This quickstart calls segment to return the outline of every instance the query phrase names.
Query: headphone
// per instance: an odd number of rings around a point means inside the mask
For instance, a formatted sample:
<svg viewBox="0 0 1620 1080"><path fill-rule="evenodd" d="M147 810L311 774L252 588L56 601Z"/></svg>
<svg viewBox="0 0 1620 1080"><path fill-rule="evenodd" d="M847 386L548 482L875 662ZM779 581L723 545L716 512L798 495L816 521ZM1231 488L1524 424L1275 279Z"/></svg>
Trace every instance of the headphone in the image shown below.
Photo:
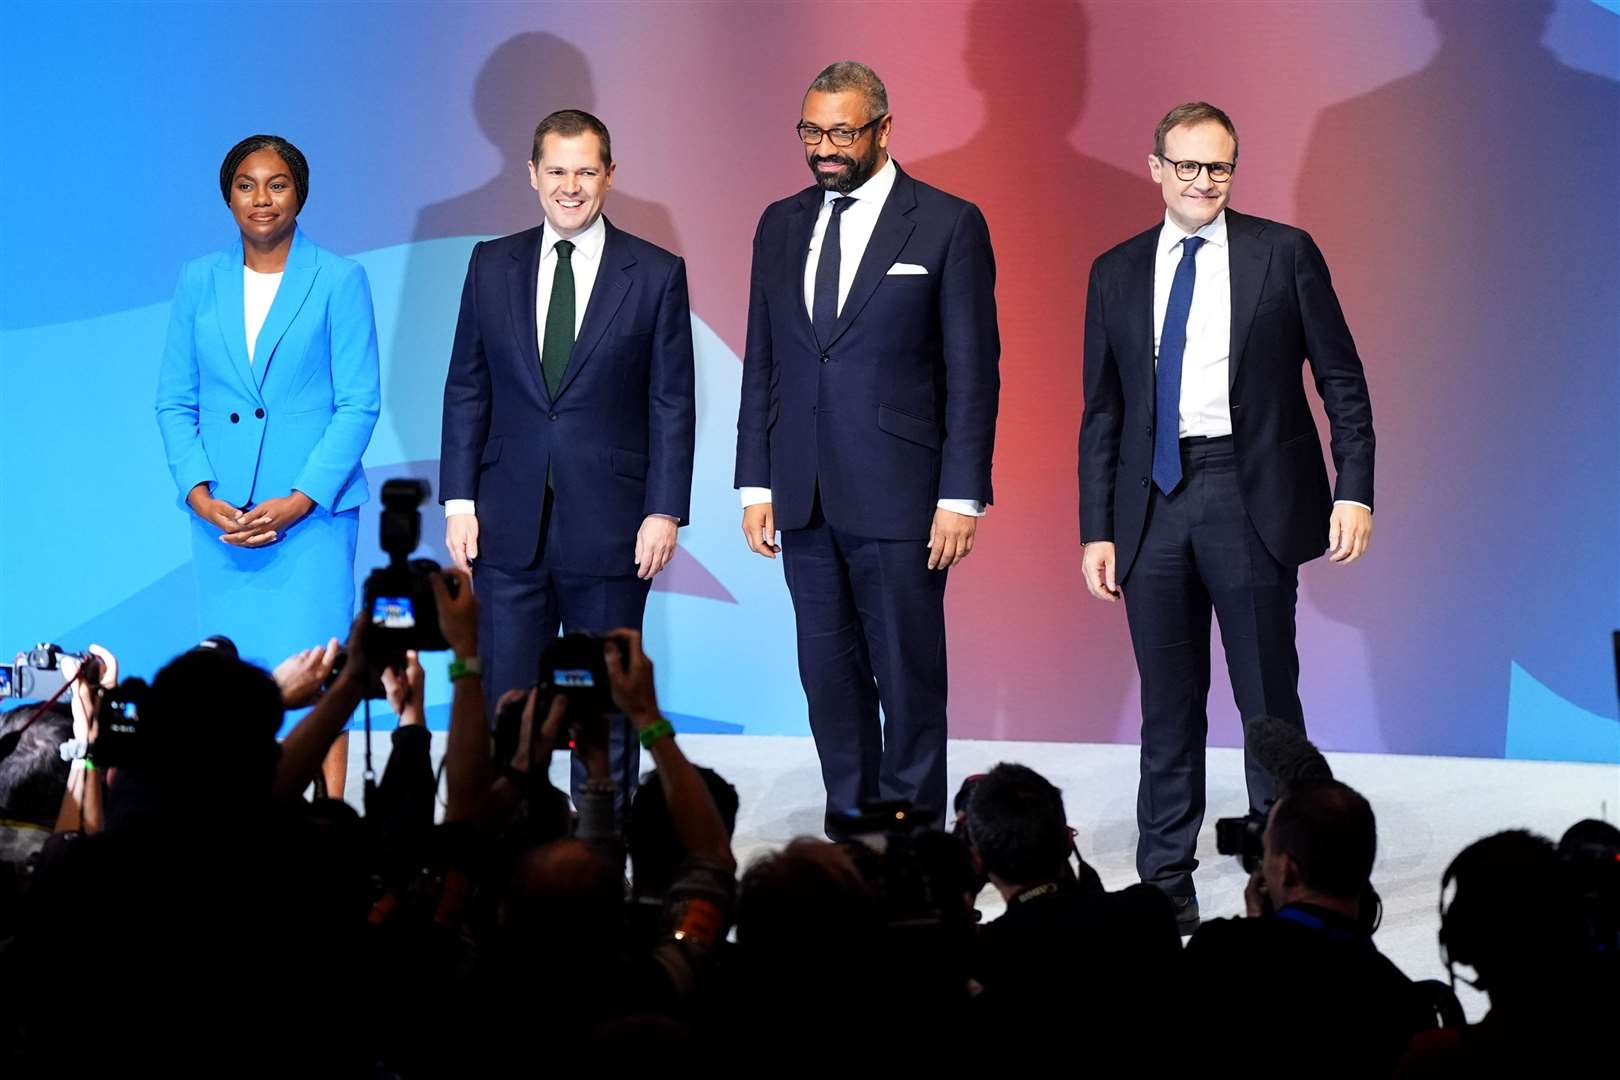
<svg viewBox="0 0 1620 1080"><path fill-rule="evenodd" d="M1440 924L1438 938L1441 960L1454 991L1459 980L1477 990L1486 990L1485 981L1476 973L1474 980L1459 975L1454 968L1459 964L1475 967L1482 934L1487 930L1479 924L1483 917L1476 912L1477 898L1470 900L1465 894L1462 882L1468 875L1466 863L1470 860L1470 849L1465 849L1452 860L1442 875L1438 905ZM1447 889L1456 885L1450 904L1446 903Z"/></svg>

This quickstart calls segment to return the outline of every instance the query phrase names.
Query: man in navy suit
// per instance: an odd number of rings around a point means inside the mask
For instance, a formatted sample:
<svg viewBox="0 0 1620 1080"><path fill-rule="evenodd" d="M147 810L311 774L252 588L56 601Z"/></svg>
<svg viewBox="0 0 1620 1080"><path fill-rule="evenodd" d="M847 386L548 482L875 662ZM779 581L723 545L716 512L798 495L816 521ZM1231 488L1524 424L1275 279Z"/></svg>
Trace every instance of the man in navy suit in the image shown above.
<svg viewBox="0 0 1620 1080"><path fill-rule="evenodd" d="M873 800L909 800L942 822L946 803L946 652L943 600L947 570L972 551L978 519L991 501L991 464L999 386L993 257L986 222L976 206L912 179L887 154L892 125L885 87L870 67L843 61L821 71L804 98L797 130L816 184L765 209L755 236L734 483L742 490L744 535L751 550L773 559L780 549L797 623L799 667L826 788L828 833L840 835L839 814Z"/></svg>
<svg viewBox="0 0 1620 1080"><path fill-rule="evenodd" d="M599 632L640 627L651 580L674 556L678 526L687 523L694 449L694 363L684 260L611 225L601 212L614 172L609 132L598 118L574 109L547 115L536 128L529 176L545 217L540 227L475 245L466 278L445 391L440 492L447 514L447 546L456 565L471 570L481 601L481 658L491 707L502 692L536 683L541 651L559 630ZM615 724L611 758L615 776L635 778L640 748ZM576 757L573 782L577 794L585 772ZM632 793L621 784L621 806Z"/></svg>
<svg viewBox="0 0 1620 1080"><path fill-rule="evenodd" d="M1141 681L1142 729L1138 872L1173 897L1184 934L1196 927L1195 848L1205 808L1204 775L1212 609L1218 620L1237 707L1244 722L1265 714L1303 727L1295 630L1298 566L1330 550L1333 563L1351 564L1364 553L1371 533L1374 451L1371 408L1364 372L1320 252L1305 231L1227 209L1239 146L1232 122L1222 110L1198 101L1174 108L1159 122L1147 166L1168 207L1164 221L1098 257L1093 266L1086 301L1084 359L1085 408L1079 442L1080 520L1085 580L1093 596L1112 602L1123 595ZM1300 369L1308 363L1327 414L1337 481L1331 492ZM1263 809L1275 792L1274 780L1246 753L1248 795L1253 809Z"/></svg>

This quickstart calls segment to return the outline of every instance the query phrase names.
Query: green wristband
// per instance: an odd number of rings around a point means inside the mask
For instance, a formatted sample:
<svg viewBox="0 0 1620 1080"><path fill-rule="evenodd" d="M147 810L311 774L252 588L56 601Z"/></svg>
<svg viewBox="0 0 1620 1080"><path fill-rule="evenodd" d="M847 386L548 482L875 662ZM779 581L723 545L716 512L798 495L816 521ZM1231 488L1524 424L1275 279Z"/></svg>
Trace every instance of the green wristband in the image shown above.
<svg viewBox="0 0 1620 1080"><path fill-rule="evenodd" d="M642 729L638 734L638 739L643 749L649 749L660 740L667 737L672 737L675 733L675 729L667 719L660 717L657 721Z"/></svg>
<svg viewBox="0 0 1620 1080"><path fill-rule="evenodd" d="M480 659L476 656L463 659L457 658L451 660L448 666L449 679L453 681L468 676L481 676L482 672Z"/></svg>

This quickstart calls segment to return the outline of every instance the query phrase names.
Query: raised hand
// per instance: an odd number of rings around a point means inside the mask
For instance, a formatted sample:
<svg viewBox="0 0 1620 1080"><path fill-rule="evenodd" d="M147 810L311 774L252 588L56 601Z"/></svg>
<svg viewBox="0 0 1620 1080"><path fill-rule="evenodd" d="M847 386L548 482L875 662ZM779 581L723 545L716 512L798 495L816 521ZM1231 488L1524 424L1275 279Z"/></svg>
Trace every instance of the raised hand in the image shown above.
<svg viewBox="0 0 1620 1080"><path fill-rule="evenodd" d="M301 708L313 704L318 697L322 686L331 673L339 648L339 641L333 636L325 646L315 646L293 654L278 664L272 674L282 693L285 709Z"/></svg>

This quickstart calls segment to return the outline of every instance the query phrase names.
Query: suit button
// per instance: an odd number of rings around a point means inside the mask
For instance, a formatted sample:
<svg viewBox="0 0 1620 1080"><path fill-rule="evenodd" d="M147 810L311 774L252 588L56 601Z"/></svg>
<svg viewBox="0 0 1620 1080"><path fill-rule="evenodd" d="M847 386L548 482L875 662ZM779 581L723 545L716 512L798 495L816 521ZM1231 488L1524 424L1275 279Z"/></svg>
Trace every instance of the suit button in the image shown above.
<svg viewBox="0 0 1620 1080"><path fill-rule="evenodd" d="M1146 433L1149 438L1153 438L1154 434L1154 430L1153 425L1149 424L1146 428Z"/></svg>
<svg viewBox="0 0 1620 1080"><path fill-rule="evenodd" d="M264 409L260 408L255 410L255 418L263 419L265 415Z"/></svg>
<svg viewBox="0 0 1620 1080"><path fill-rule="evenodd" d="M240 422L240 415L234 412L230 414L230 422L234 424Z"/></svg>
<svg viewBox="0 0 1620 1080"><path fill-rule="evenodd" d="M548 419L552 421L558 420L558 414L554 412L549 414Z"/></svg>
<svg viewBox="0 0 1620 1080"><path fill-rule="evenodd" d="M820 363L825 364L829 362L829 356L824 353L819 356Z"/></svg>
<svg viewBox="0 0 1620 1080"><path fill-rule="evenodd" d="M1143 477L1140 482L1142 487L1145 488L1149 487L1150 482L1149 478Z"/></svg>

